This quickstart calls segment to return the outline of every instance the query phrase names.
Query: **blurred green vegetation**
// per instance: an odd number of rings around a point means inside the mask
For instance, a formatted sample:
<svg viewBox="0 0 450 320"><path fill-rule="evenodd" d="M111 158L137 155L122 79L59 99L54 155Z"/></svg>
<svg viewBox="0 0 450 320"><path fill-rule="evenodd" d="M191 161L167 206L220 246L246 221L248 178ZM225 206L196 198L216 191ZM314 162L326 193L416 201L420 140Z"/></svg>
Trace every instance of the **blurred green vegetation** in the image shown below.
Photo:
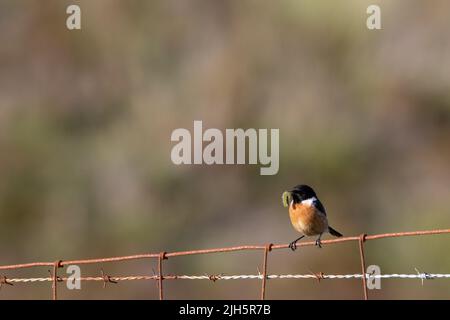
<svg viewBox="0 0 450 320"><path fill-rule="evenodd" d="M433 2L400 0L382 4L382 31L366 30L366 8L372 1L351 0L341 1L283 0L279 1L135 0L60 1L2 0L0 10L0 265L39 260L82 258L257 243L287 243L297 236L280 201L281 192L301 182L314 186L327 209L331 225L346 235L442 228L450 226L450 38L449 1L437 0ZM204 126L218 128L280 128L280 170L277 176L259 176L259 166L174 166L170 159L170 133L177 128L192 128L193 120L203 120ZM385 273L414 273L415 266L422 271L449 273L448 235L415 239L382 240L368 244L368 264L378 264ZM330 273L359 273L357 248L351 244L317 250L311 248L270 254L270 273L306 273L310 271ZM172 259L166 265L172 273L256 273L262 258L258 255L231 254ZM269 281L268 298L361 298L360 282L278 281ZM167 298L257 298L258 283L167 283ZM448 286L443 279L421 286L419 281L384 280L382 291L371 293L377 298L448 298ZM147 283L126 284L104 290L90 283L79 292L62 291L62 298L156 298L156 287ZM0 292L0 298L47 298L47 288L18 285ZM103 266L111 274L151 274L152 263L142 263ZM69 31L65 28L66 6L75 3L82 7L82 31ZM96 268L82 269L85 274L99 274Z"/></svg>

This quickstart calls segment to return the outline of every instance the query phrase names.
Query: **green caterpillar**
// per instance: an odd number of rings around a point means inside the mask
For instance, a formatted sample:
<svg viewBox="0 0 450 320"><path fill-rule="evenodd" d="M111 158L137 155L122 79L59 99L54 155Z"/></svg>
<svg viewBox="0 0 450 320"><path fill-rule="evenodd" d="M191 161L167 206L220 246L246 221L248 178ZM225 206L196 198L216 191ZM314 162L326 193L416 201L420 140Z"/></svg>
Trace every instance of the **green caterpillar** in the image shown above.
<svg viewBox="0 0 450 320"><path fill-rule="evenodd" d="M292 200L292 196L291 192L287 191L285 191L284 193L283 191L282 198L282 203L284 207L288 207L290 203Z"/></svg>

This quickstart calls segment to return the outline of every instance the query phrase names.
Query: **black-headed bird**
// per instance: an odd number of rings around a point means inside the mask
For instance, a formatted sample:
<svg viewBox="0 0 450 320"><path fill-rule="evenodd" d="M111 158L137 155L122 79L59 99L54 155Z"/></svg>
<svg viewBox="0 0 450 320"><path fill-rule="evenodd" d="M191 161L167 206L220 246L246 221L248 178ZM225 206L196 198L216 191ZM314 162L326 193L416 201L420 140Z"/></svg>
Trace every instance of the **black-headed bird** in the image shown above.
<svg viewBox="0 0 450 320"><path fill-rule="evenodd" d="M289 212L291 223L296 230L302 234L302 236L290 243L289 246L293 251L297 249L297 242L304 237L318 235L318 237L315 243L317 246L321 248L321 238L323 234L327 232L336 237L342 237L342 234L329 226L325 208L324 207L318 198L314 190L309 185L297 185L292 190L284 192L282 196L283 203L285 207L289 207Z"/></svg>

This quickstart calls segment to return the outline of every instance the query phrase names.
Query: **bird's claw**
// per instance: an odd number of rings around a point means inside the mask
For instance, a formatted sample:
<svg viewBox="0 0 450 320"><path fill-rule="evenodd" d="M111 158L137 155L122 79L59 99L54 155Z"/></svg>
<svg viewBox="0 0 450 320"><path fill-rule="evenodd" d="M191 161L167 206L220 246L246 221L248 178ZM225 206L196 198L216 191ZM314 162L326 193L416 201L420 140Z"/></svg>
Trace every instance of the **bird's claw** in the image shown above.
<svg viewBox="0 0 450 320"><path fill-rule="evenodd" d="M289 244L289 248L293 251L294 251L298 248L297 247L296 241L294 241Z"/></svg>
<svg viewBox="0 0 450 320"><path fill-rule="evenodd" d="M315 245L319 247L320 248L322 248L321 241L321 239L318 239L315 241Z"/></svg>

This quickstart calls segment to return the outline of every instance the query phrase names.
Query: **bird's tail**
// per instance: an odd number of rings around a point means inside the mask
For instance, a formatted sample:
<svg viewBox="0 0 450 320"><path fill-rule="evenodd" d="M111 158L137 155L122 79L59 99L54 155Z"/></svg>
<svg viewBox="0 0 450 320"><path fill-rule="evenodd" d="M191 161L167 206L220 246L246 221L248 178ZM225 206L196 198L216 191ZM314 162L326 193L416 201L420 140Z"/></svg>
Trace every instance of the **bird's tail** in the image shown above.
<svg viewBox="0 0 450 320"><path fill-rule="evenodd" d="M343 235L331 227L328 227L329 231L330 234L336 237L342 237Z"/></svg>

